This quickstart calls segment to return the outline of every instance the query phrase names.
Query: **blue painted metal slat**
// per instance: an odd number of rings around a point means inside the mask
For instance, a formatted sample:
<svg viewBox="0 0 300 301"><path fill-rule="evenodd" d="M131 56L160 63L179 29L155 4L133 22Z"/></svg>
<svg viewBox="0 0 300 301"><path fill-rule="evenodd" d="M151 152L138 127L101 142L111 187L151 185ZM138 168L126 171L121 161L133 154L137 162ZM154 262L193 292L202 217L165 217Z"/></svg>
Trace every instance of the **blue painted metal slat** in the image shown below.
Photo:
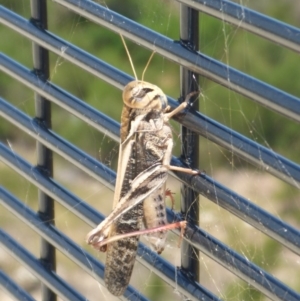
<svg viewBox="0 0 300 301"><path fill-rule="evenodd" d="M62 297L66 300L75 301L82 301L86 300L84 296L81 295L68 285L66 281L63 280L55 274L44 267L41 262L30 253L23 247L19 244L10 236L0 229L0 242L1 246L9 252L38 278L52 290L58 295ZM24 209L24 206L21 207ZM46 223L40 223L45 224Z"/></svg>
<svg viewBox="0 0 300 301"><path fill-rule="evenodd" d="M13 297L17 300L28 301L35 301L35 299L21 287L14 282L7 274L0 270L0 285L1 289L7 293L9 295Z"/></svg>
<svg viewBox="0 0 300 301"><path fill-rule="evenodd" d="M284 47L287 47L297 52L300 52L300 41L299 28L297 28L288 24L266 16L231 1L223 0L176 0L202 12L203 12L244 29L279 44Z"/></svg>

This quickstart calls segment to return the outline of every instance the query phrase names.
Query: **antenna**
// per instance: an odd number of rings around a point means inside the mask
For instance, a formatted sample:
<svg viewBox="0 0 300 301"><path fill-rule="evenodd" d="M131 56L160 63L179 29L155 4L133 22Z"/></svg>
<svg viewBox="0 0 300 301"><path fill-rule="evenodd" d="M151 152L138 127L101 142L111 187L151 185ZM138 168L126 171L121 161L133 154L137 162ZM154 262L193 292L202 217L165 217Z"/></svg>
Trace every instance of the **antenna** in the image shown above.
<svg viewBox="0 0 300 301"><path fill-rule="evenodd" d="M121 39L122 41L128 57L132 68L133 73L135 77L136 81L138 80L135 70L132 60L132 58L131 57L125 41L122 35L120 33Z"/></svg>
<svg viewBox="0 0 300 301"><path fill-rule="evenodd" d="M149 58L147 63L142 74L142 82L144 79L144 75L153 57L155 53L155 50L154 50L151 55L150 58Z"/></svg>

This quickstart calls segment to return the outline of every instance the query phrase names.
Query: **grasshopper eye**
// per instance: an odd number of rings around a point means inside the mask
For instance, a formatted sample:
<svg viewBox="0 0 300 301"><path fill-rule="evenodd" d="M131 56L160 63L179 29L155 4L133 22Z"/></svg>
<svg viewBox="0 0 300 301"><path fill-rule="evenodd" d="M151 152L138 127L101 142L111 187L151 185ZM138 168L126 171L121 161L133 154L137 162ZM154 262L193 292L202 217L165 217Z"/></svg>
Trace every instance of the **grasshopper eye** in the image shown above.
<svg viewBox="0 0 300 301"><path fill-rule="evenodd" d="M153 91L153 89L149 88L144 88L136 87L132 89L133 96L136 98L141 99L147 94L148 94L148 93Z"/></svg>
<svg viewBox="0 0 300 301"><path fill-rule="evenodd" d="M152 88L143 88L142 90L146 93L148 93L154 91Z"/></svg>

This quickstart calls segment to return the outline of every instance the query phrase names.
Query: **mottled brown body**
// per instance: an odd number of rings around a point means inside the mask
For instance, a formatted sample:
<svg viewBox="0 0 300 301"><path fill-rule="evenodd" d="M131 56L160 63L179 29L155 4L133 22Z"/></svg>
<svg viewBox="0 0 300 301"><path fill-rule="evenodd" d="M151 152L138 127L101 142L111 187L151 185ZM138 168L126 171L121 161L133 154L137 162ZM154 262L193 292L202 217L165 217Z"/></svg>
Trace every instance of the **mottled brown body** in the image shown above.
<svg viewBox="0 0 300 301"><path fill-rule="evenodd" d="M197 171L170 166L171 155L173 146L172 133L168 121L171 116L185 107L184 105L168 114L167 98L160 88L144 81L132 81L124 88L123 95L124 104L121 119L121 140L116 185L112 212L107 218L88 234L87 241L99 250L103 250L107 243L107 253L105 275L105 282L109 291L116 296L123 294L130 280L135 260L139 237L139 232L143 222L145 227L150 229L167 225L165 203L165 187L168 169L172 169L197 174ZM155 250L159 253L163 252L166 235L166 231L159 230L147 235ZM131 237L124 237L125 235L134 232Z"/></svg>
<svg viewBox="0 0 300 301"><path fill-rule="evenodd" d="M124 89L123 94L124 105L121 118L121 140L116 187L114 199L113 212L106 220L107 228L105 224L100 227L105 236L109 237L140 230L143 221L146 227L155 227L166 223L166 215L164 203L164 191L167 174L167 169L162 167L164 161L170 162L172 146L172 135L170 127L163 117L167 104L166 96L159 88L149 83L138 81L130 82ZM108 243L105 274L105 283L110 292L115 295L122 295L129 283L135 260L139 236L133 236ZM164 232L153 234L154 246L160 254L163 249L162 244L156 241L165 236ZM97 242L99 238L98 226L89 236L88 241L97 248ZM146 197L145 205L141 202L136 205L129 207L130 200L139 196L143 201ZM121 198L129 201L119 207ZM155 171L151 170L153 166L160 167ZM139 180L139 174L144 174L143 178ZM153 189L153 196L148 191ZM137 183L134 188L131 183ZM149 173L145 172L150 168Z"/></svg>
<svg viewBox="0 0 300 301"><path fill-rule="evenodd" d="M150 84L142 82L131 82L124 90L123 96L124 104L121 120L121 140L124 141L128 136L133 125L134 131L130 138L132 144L130 156L130 161L127 166L124 180L122 184L121 197L127 192L130 186L130 182L137 176L155 163L161 163L167 148L167 143L172 143L172 134L169 126L163 123L162 109L166 107L165 95L162 104L160 97L154 100L150 93L152 89L155 93L154 98L157 94L157 88ZM139 235L134 237L126 238L119 240L108 245L107 252L105 276L105 282L108 289L115 295L119 295L123 294L130 280L132 271L134 265L139 238ZM113 225L110 232L110 236L136 231L140 229L144 214L146 214L144 221L147 221L147 208L145 211L143 203L139 203L119 218ZM157 225L156 218L156 212L152 212L151 217L151 222L146 223L146 227L152 227ZM156 176L159 182L163 180L162 185L164 185L166 175L164 171L164 175L157 174ZM163 205L163 216L166 224L166 215L165 208ZM134 122L138 116L143 116L136 125ZM148 199L151 204L152 198L151 196L144 201ZM142 89L136 89L139 85ZM136 191L139 193L142 188ZM134 89L138 92L134 94ZM148 185L143 185L146 189ZM136 101L138 97L140 100ZM164 203L164 196L162 200Z"/></svg>

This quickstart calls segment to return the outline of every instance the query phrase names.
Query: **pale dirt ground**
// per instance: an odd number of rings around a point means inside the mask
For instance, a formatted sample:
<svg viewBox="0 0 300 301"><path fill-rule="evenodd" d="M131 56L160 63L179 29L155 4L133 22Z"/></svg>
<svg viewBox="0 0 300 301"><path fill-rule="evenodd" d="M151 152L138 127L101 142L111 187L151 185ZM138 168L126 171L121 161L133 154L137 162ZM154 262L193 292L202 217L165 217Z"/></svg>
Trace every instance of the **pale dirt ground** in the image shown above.
<svg viewBox="0 0 300 301"><path fill-rule="evenodd" d="M253 228L206 199L201 198L200 205L200 226L220 240L238 251L250 260L253 260L288 285L299 291L300 287L299 258L287 249L279 246L273 245L271 240ZM270 212L299 228L300 224L293 213L299 212L299 193L294 191L288 199L284 194L285 188L282 182L271 176L254 170L236 169L235 171L217 170L210 173L216 179ZM200 270L201 283L216 294L227 300L242 300L241 294L248 294L250 300L256 300L247 286L241 281L223 268L213 262L205 255L201 253L200 258L201 265ZM55 176L57 181L62 183L84 200L107 214L110 210L112 197L112 193L94 180L85 176L78 171L60 167L56 169ZM57 268L58 274L72 285L89 300L116 300L96 281L59 252L57 252ZM146 269L140 264L136 264L133 277L132 283L146 295L154 300L185 300L176 290L172 290L165 284L157 281L154 273ZM103 261L106 255L98 254L85 245L85 235L91 228L63 207L57 204L55 221L58 228L70 237L84 249L89 251ZM39 237L31 230L1 206L0 211L0 226L37 257L39 256ZM0 245L0 267L13 279L28 291L36 300L40 300L40 284L38 280L13 258ZM176 247L177 237L170 233L170 239L163 254L173 265L180 265L180 250ZM31 191L31 185L24 181L17 181L22 191L20 199L36 210L36 194ZM178 182L171 178L168 185L176 194L176 200L179 196ZM276 249L276 257L270 263L269 256L270 252L264 249L269 246L272 254L272 248ZM0 301L6 301L13 300L0 290ZM1 174L7 174L8 169L4 165L0 165ZM153 292L159 292L159 297L155 296ZM176 209L179 205L177 200Z"/></svg>

